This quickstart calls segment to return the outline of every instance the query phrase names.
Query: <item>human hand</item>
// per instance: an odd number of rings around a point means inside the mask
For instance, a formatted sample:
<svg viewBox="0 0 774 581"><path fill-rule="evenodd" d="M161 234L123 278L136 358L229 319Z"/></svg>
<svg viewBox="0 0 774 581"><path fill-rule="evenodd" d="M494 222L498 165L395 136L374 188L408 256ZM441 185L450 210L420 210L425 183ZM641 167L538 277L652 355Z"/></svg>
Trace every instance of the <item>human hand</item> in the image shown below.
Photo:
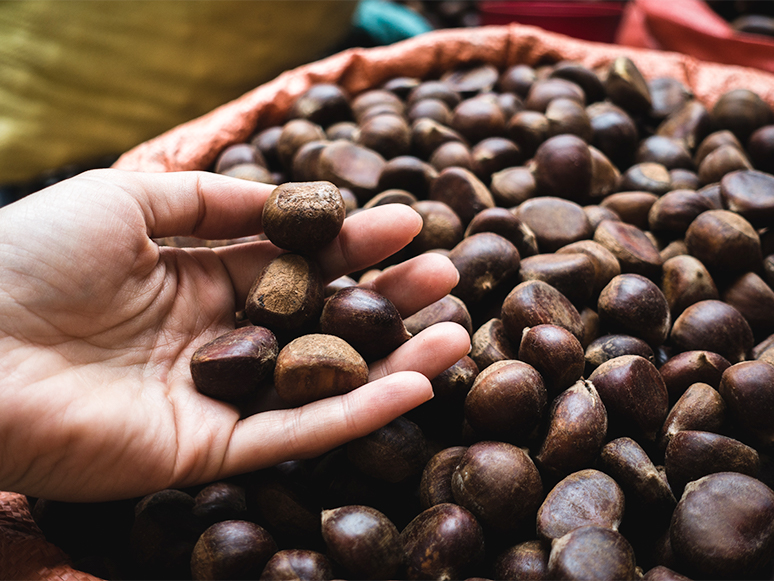
<svg viewBox="0 0 774 581"><path fill-rule="evenodd" d="M435 324L371 367L369 383L346 395L329 398L299 408L266 411L241 419L239 408L197 393L190 375L189 361L196 348L235 327L234 315L261 269L282 251L265 240L214 248L176 248L157 245L154 238L191 235L207 239L231 239L259 233L263 205L274 187L203 172L151 174L98 169L59 183L0 209L0 489L58 500L95 501L138 496L169 487L184 487L266 467L288 459L311 457L372 431L433 396L429 380L467 354L471 341L462 327L452 323ZM346 220L339 236L317 256L327 281L378 262L407 244L421 229L421 218L407 206L390 205L359 212ZM457 270L441 255L422 255L387 270L369 285L384 295L406 316L447 294L457 282Z"/></svg>

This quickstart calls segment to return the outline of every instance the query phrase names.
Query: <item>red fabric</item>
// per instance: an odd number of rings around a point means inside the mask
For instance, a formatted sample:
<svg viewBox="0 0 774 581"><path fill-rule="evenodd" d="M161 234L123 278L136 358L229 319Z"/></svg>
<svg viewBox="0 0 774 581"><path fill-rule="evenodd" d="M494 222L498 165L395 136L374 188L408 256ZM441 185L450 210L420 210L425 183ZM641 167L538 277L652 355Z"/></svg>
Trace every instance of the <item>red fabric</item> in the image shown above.
<svg viewBox="0 0 774 581"><path fill-rule="evenodd" d="M673 51L692 56L705 61L744 66L774 72L774 40L761 36L736 32L728 23L701 0L631 0L617 32L616 42L624 46Z"/></svg>

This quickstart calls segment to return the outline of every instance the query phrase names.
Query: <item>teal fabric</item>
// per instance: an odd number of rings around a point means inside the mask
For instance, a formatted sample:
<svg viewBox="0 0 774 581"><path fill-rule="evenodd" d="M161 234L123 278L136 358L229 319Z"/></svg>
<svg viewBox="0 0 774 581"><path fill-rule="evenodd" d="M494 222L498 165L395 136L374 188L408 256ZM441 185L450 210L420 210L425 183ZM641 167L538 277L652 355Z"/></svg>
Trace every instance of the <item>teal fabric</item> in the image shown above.
<svg viewBox="0 0 774 581"><path fill-rule="evenodd" d="M434 29L426 19L410 9L402 5L384 0L361 0L353 17L353 26L365 33L377 44L386 45L413 37Z"/></svg>

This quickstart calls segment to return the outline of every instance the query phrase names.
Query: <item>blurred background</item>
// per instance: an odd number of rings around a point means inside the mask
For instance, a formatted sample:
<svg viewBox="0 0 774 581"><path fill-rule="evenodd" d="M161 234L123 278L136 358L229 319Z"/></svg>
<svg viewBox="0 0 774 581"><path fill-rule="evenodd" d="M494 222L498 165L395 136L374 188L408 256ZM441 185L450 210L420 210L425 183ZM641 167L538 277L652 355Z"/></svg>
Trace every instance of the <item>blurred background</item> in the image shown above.
<svg viewBox="0 0 774 581"><path fill-rule="evenodd" d="M390 0L315 0L211 1L207 0L105 1L13 0L0 3L0 158L0 206L90 168L110 166L121 153L180 124L204 114L288 70L349 48L386 45L434 30L520 23L585 40L682 52L706 60L774 69L774 2L733 0L600 0L592 1Z"/></svg>

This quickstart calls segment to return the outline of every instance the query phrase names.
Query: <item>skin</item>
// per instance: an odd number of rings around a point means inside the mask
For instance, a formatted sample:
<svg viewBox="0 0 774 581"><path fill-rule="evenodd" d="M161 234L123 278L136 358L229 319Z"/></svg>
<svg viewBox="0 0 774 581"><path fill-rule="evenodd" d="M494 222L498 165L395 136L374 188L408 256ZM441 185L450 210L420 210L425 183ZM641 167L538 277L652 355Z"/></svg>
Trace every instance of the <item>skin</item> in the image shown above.
<svg viewBox="0 0 774 581"><path fill-rule="evenodd" d="M196 392L189 372L190 357L199 346L235 327L234 315L263 266L281 251L267 241L252 241L214 249L161 247L153 240L168 236L195 236L207 239L232 239L260 233L262 205L275 187L204 172L148 174L110 170L88 171L0 209L0 489L56 500L95 501L134 497L169 487L184 487L262 468L285 460L312 457L374 430L433 396L429 379L455 363L470 350L469 336L459 324L441 323L422 332L370 368L369 383L348 394L293 409L278 409L269 396L263 411L250 414ZM327 280L368 267L403 247L421 230L421 217L405 205L386 205L348 217L338 237L317 256ZM434 254L420 256L387 270L367 285L388 297L405 317L447 294L456 285L459 275L447 258Z"/></svg>

